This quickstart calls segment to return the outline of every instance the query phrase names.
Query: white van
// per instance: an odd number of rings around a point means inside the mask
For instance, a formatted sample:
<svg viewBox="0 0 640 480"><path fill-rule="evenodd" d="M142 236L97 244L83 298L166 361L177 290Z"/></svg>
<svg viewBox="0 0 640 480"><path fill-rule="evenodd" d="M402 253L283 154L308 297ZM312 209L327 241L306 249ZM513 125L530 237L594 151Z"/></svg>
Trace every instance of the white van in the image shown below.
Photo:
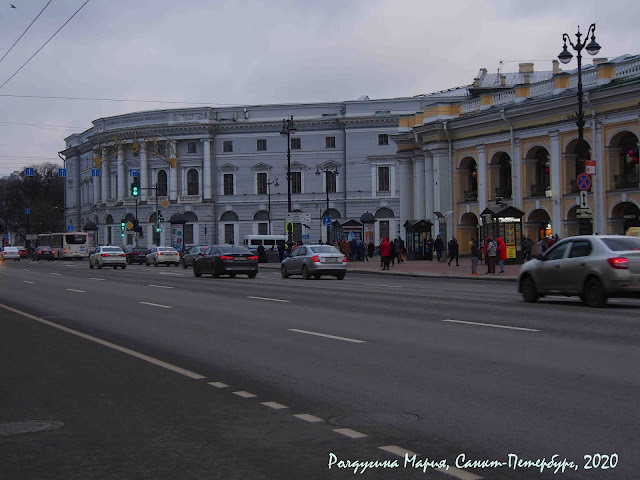
<svg viewBox="0 0 640 480"><path fill-rule="evenodd" d="M273 248L276 252L278 249L278 245L285 245L287 240L287 235L245 235L244 238L243 245L247 248L254 252L256 251L259 245L263 245L267 252Z"/></svg>

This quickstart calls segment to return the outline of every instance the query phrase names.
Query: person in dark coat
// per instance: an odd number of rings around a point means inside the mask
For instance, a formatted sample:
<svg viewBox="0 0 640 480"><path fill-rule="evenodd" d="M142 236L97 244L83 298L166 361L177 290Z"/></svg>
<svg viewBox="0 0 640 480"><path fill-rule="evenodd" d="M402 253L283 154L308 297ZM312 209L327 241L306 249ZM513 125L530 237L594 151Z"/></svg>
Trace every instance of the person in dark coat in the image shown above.
<svg viewBox="0 0 640 480"><path fill-rule="evenodd" d="M397 254L397 252L394 241L390 240L392 241L389 241L390 247L390 253L389 257L390 257L391 266L395 266L395 258Z"/></svg>
<svg viewBox="0 0 640 480"><path fill-rule="evenodd" d="M455 259L456 263L456 266L460 266L459 265L458 259L459 245L456 238L452 237L448 244L449 258L448 265L451 266L451 262Z"/></svg>
<svg viewBox="0 0 640 480"><path fill-rule="evenodd" d="M368 257L371 258L372 258L375 252L375 246L373 242L371 240L368 245Z"/></svg>
<svg viewBox="0 0 640 480"><path fill-rule="evenodd" d="M481 256L481 251L479 243L476 239L472 239L470 247L471 259L471 263L472 275L477 275L477 269L479 261L479 257Z"/></svg>
<svg viewBox="0 0 640 480"><path fill-rule="evenodd" d="M257 248L258 258L258 262L261 263L267 263L267 259L265 249L264 247L261 243Z"/></svg>
<svg viewBox="0 0 640 480"><path fill-rule="evenodd" d="M440 261L444 250L444 243L440 235L437 235L437 236L434 242L433 247L436 253L437 259L437 261Z"/></svg>

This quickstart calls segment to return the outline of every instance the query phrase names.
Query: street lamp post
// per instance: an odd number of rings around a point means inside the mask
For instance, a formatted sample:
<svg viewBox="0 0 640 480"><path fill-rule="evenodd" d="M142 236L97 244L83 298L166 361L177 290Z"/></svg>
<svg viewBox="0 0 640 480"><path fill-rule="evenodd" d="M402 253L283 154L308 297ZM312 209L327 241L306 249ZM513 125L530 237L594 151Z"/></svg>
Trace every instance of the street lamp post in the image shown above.
<svg viewBox="0 0 640 480"><path fill-rule="evenodd" d="M582 50L586 48L587 52L591 55L596 55L600 50L600 46L595 39L595 22L589 28L583 42L579 41L582 35L579 30L576 34L577 40L575 45L571 40L570 36L566 33L562 34L564 43L563 50L557 57L564 64L569 63L574 56L568 51L567 42L577 52L578 74L578 116L577 120L578 134L578 155L582 155L587 150L584 145L584 127L585 123L583 109L583 90L581 70ZM591 33L591 40L588 44L586 43Z"/></svg>
<svg viewBox="0 0 640 480"><path fill-rule="evenodd" d="M287 177L288 197L287 212L291 213L292 209L291 192L291 151L290 136L297 131L296 127L293 120L293 116L291 114L290 119L283 119L282 131L280 131L280 135L287 138ZM292 231L288 231L288 245L290 249L292 245Z"/></svg>
<svg viewBox="0 0 640 480"><path fill-rule="evenodd" d="M276 176L274 179L269 182L267 182L268 190L268 233L270 236L272 232L271 227L271 197L270 188L273 183L275 187L279 187L278 179Z"/></svg>
<svg viewBox="0 0 640 480"><path fill-rule="evenodd" d="M326 202L326 211L330 210L329 209L329 193L331 187L334 192L335 190L335 183L330 181L330 175L334 175L334 179L339 174L337 166L323 167L321 168L317 166L316 175L321 175L321 172L325 173L325 180ZM330 235L331 225L326 225L326 240L327 244L331 243L330 239Z"/></svg>

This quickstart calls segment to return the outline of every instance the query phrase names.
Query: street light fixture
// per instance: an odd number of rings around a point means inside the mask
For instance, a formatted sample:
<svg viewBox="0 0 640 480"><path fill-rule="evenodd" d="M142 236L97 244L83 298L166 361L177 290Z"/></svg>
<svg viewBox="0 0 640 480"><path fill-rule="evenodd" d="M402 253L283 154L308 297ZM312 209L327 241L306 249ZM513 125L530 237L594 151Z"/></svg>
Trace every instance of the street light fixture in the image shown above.
<svg viewBox="0 0 640 480"><path fill-rule="evenodd" d="M316 175L321 175L321 171L325 173L325 180L326 202L326 211L330 210L329 209L329 193L331 185L334 193L336 190L335 185L336 187L335 181L330 183L330 175L333 175L334 181L339 172L337 166L321 167L317 166ZM327 225L326 236L326 240L327 244L331 244L330 235L331 225Z"/></svg>
<svg viewBox="0 0 640 480"><path fill-rule="evenodd" d="M291 213L292 209L291 192L291 138L291 134L293 134L298 130L293 121L293 117L291 114L290 119L283 119L282 131L280 131L280 135L287 138L287 175L288 199L287 212ZM288 245L290 249L292 245L292 238L293 232L288 231Z"/></svg>
<svg viewBox="0 0 640 480"><path fill-rule="evenodd" d="M583 155L587 149L584 144L584 127L585 123L584 119L583 106L582 65L581 67L582 56L581 52L585 48L590 55L596 55L600 50L600 46L595 39L595 23L590 25L584 41L580 43L581 34L578 26L578 31L576 34L577 40L575 45L571 40L570 36L566 33L563 34L563 38L564 44L562 52L558 55L558 59L564 64L569 63L573 57L567 46L567 42L577 52L578 74L578 116L577 121L579 141L578 142L578 156ZM591 40L588 44L586 43L591 33Z"/></svg>
<svg viewBox="0 0 640 480"><path fill-rule="evenodd" d="M272 232L271 229L271 197L270 188L273 183L275 187L279 187L278 179L276 176L274 179L269 182L267 182L268 190L268 233L270 236Z"/></svg>

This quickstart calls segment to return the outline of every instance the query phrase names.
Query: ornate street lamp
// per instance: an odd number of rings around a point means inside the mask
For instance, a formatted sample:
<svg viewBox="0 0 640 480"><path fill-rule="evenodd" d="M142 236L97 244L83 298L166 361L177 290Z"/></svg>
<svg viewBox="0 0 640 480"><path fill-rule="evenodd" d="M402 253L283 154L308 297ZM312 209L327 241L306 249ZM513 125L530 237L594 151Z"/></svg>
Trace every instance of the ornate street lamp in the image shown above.
<svg viewBox="0 0 640 480"><path fill-rule="evenodd" d="M271 197L270 188L273 183L275 187L279 187L278 179L276 176L274 179L269 182L267 182L268 190L268 234L271 235Z"/></svg>
<svg viewBox="0 0 640 480"><path fill-rule="evenodd" d="M579 41L582 35L579 30L576 35L577 39L576 44L572 43L569 35L565 33L563 35L564 46L562 52L558 55L558 59L564 64L569 63L574 56L568 51L567 42L577 52L578 74L578 116L577 121L579 141L578 142L578 155L582 155L587 149L584 144L584 127L585 123L583 109L583 94L581 68L582 54L582 50L586 48L587 52L591 55L596 55L600 50L600 46L595 39L595 23L590 26L583 42ZM588 44L586 43L591 33L591 40Z"/></svg>
<svg viewBox="0 0 640 480"><path fill-rule="evenodd" d="M280 131L280 135L287 138L287 175L288 199L287 212L291 213L292 209L291 192L291 148L290 136L296 132L297 130L293 120L293 116L291 115L290 119L283 119L282 131ZM288 230L288 245L290 249L292 245L292 238L293 232Z"/></svg>
<svg viewBox="0 0 640 480"><path fill-rule="evenodd" d="M339 172L337 166L323 167L321 168L317 165L316 175L321 175L321 171L325 173L325 180L326 202L326 210L329 211L329 197L330 185L334 185L333 191L335 192L335 183L330 181L330 174L335 179ZM330 235L331 225L327 225L326 236L326 240L327 244L331 244Z"/></svg>

